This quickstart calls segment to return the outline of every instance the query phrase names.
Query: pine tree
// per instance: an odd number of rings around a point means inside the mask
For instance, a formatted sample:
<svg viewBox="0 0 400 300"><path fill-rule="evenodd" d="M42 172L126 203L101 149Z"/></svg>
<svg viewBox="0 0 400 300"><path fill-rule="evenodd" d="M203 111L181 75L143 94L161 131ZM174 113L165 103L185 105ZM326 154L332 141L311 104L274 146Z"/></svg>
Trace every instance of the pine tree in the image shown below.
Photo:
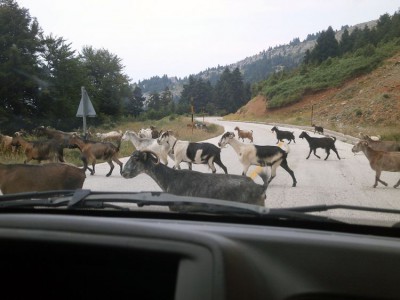
<svg viewBox="0 0 400 300"><path fill-rule="evenodd" d="M170 107L172 102L173 102L173 95L169 88L170 87L166 87L162 93L161 92L160 101L161 110L165 112L169 112Z"/></svg>
<svg viewBox="0 0 400 300"><path fill-rule="evenodd" d="M339 44L335 37L335 32L330 25L327 30L322 32L319 36L317 40L317 44L311 52L310 59L311 57L311 62L321 63L330 57L335 57L339 55Z"/></svg>
<svg viewBox="0 0 400 300"><path fill-rule="evenodd" d="M131 94L128 98L127 102L125 105L125 112L136 117L140 115L143 111L144 103L146 99L143 95L141 89L137 86L135 86Z"/></svg>

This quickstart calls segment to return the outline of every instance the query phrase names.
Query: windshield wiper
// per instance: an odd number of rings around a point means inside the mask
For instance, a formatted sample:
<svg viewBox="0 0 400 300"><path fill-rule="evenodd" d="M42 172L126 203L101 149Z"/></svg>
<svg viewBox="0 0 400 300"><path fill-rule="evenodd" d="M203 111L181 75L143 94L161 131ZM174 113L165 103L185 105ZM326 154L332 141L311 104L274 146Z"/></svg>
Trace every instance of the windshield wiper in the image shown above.
<svg viewBox="0 0 400 300"><path fill-rule="evenodd" d="M195 197L179 196L163 192L92 192L91 190L82 189L78 190L53 191L45 192L25 193L10 195L0 196L0 208L52 207L64 207L68 209L103 208L109 208L130 210L129 208L111 204L112 203L123 204L121 203L135 204L139 207L148 206L165 206L174 209L174 212L181 213L195 213L214 214L234 216L247 216L285 220L292 220L340 222L324 216L308 215L302 212L293 211L284 209L270 209L265 207L244 203L215 199Z"/></svg>
<svg viewBox="0 0 400 300"><path fill-rule="evenodd" d="M289 211L305 213L320 212L325 212L331 210L340 209L351 210L371 212L382 213L390 213L400 215L400 210L394 209L379 208L375 207L358 206L339 204L329 205L325 205L324 204L320 205L302 206L285 208L283 209Z"/></svg>
<svg viewBox="0 0 400 300"><path fill-rule="evenodd" d="M163 192L96 192L86 189L79 189L77 190L70 190L41 192L23 193L0 196L0 208L47 207L65 207L68 209L93 208L112 208L129 210L129 208L110 204L111 203L122 203L135 204L139 207L148 206L161 206L176 207L179 212L205 212L213 214L218 213L236 213L254 215L260 215L268 213L268 208L247 204L221 200L195 197L191 198L182 196L179 196Z"/></svg>
<svg viewBox="0 0 400 300"><path fill-rule="evenodd" d="M0 196L0 208L17 208L40 207L56 208L61 207L73 208L73 204L79 201L91 193L90 190L56 190L58 191L32 192L22 193ZM109 208L125 210L129 210L129 208L118 206L102 201L90 201L80 208L89 208L100 209Z"/></svg>

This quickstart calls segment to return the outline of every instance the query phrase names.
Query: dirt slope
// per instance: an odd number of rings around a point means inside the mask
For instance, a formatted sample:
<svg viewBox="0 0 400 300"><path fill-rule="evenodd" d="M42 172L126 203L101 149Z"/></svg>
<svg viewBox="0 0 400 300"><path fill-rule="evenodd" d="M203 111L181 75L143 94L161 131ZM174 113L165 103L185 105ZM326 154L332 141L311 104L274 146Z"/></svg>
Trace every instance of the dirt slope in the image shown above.
<svg viewBox="0 0 400 300"><path fill-rule="evenodd" d="M286 123L298 125L311 125L311 122L346 134L357 135L361 130L374 136L379 134L388 138L400 138L400 52L389 59L380 67L371 73L349 81L339 88L332 89L306 96L299 103L280 109L267 109L266 104L266 99L261 96L256 97L250 101L235 114L226 117L226 119L254 120L259 121Z"/></svg>

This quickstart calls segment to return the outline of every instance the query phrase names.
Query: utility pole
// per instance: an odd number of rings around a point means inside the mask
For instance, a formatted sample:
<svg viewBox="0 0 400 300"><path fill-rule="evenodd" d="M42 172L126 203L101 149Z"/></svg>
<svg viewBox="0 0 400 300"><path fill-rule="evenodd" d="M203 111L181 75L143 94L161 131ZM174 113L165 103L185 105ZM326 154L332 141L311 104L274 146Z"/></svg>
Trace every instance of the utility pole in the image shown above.
<svg viewBox="0 0 400 300"><path fill-rule="evenodd" d="M310 124L312 127L313 123L313 110L314 104L312 104L311 111L311 124Z"/></svg>

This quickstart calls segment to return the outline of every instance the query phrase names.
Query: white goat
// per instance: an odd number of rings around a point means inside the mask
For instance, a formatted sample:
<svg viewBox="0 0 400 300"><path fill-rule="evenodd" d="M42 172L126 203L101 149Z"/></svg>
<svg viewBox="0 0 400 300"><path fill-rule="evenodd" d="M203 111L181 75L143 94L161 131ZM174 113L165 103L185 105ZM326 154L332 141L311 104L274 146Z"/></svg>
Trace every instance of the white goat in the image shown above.
<svg viewBox="0 0 400 300"><path fill-rule="evenodd" d="M117 142L121 140L123 133L122 135L122 131L109 131L111 132L103 133L96 133L97 138L98 138L102 141L117 141Z"/></svg>
<svg viewBox="0 0 400 300"><path fill-rule="evenodd" d="M243 170L242 175L246 175L250 165L256 165L264 167L268 166L271 167L271 177L267 182L267 177L265 173L259 175L265 183L269 183L276 175L276 169L280 166L288 172L292 178L293 182L292 186L295 187L297 183L294 173L289 167L287 161L288 148L285 150L278 146L262 146L251 144L246 144L235 139L235 134L232 132L226 132L221 138L218 144L221 148L229 143L238 155L239 159L243 166Z"/></svg>
<svg viewBox="0 0 400 300"><path fill-rule="evenodd" d="M139 137L144 138L152 138L152 129L150 128L143 128L139 130L138 135Z"/></svg>
<svg viewBox="0 0 400 300"><path fill-rule="evenodd" d="M186 141L179 140L168 131L161 133L157 140L160 145L169 145L175 162L174 169L180 169L180 164L182 161L188 163L190 171L192 168L192 163L197 164L207 164L211 169L214 174L216 171L214 164L215 163L222 168L226 175L228 173L227 169L221 160L220 155L221 150L213 144L209 143L198 143Z"/></svg>
<svg viewBox="0 0 400 300"><path fill-rule="evenodd" d="M169 144L166 144L162 145L158 144L157 139L149 138L142 138L137 135L134 131L127 131L122 135L122 140L127 141L129 140L137 150L141 150L142 151L146 150L151 151L155 153L159 156L161 161L166 165L168 164L168 153L170 149L170 148Z"/></svg>

